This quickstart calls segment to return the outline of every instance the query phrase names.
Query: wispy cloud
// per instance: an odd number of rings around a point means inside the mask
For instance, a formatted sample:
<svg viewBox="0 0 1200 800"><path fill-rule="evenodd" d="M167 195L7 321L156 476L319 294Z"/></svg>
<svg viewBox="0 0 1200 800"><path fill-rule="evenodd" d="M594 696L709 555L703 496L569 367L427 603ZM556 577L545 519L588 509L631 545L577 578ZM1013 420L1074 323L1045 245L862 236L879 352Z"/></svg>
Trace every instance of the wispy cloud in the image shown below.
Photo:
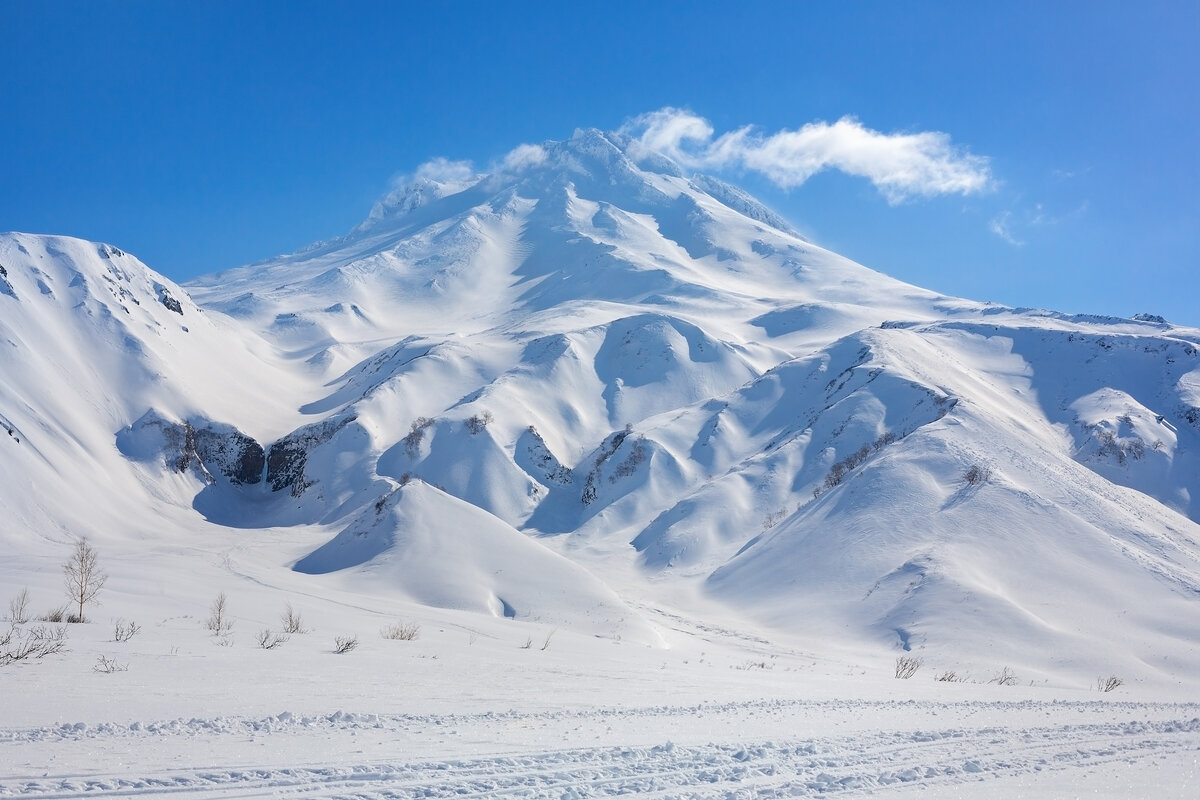
<svg viewBox="0 0 1200 800"><path fill-rule="evenodd" d="M1018 247L1023 246L1024 242L1016 238L1012 232L1011 227L1011 212L1005 211L990 220L988 227L991 232L1010 244Z"/></svg>
<svg viewBox="0 0 1200 800"><path fill-rule="evenodd" d="M865 127L853 117L845 117L832 124L820 121L766 135L749 126L717 136L709 121L685 110L666 108L636 117L624 126L621 132L632 138L634 155L638 150L662 153L688 168L705 169L735 168L759 172L784 189L797 187L822 170L834 169L870 180L893 205L917 197L947 194L972 194L987 190L993 183L987 157L974 155L952 144L949 135L939 132L898 133L886 134Z"/></svg>
<svg viewBox="0 0 1200 800"><path fill-rule="evenodd" d="M988 228L992 233L1012 245L1020 247L1026 243L1021 234L1037 236L1036 230L1071 222L1084 216L1089 208L1086 200L1073 209L1065 213L1053 214L1049 213L1042 203L1036 203L1030 208L1002 211L989 221Z"/></svg>
<svg viewBox="0 0 1200 800"><path fill-rule="evenodd" d="M418 179L427 179L442 183L465 183L471 181L476 175L474 168L470 161L454 161L442 157L438 157L419 165L414 176Z"/></svg>

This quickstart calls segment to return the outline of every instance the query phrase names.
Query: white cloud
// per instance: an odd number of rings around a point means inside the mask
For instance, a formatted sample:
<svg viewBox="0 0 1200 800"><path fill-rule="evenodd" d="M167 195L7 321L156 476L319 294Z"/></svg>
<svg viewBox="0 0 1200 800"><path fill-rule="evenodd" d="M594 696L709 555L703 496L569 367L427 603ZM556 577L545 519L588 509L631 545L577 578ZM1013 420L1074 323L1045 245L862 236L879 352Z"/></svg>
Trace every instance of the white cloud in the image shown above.
<svg viewBox="0 0 1200 800"><path fill-rule="evenodd" d="M948 194L973 194L989 189L993 182L987 158L971 154L953 145L947 133L931 132L885 134L867 128L850 116L831 124L821 121L809 123L797 130L784 130L766 136L747 126L714 138L714 129L708 121L686 110L667 108L639 116L622 127L622 132L633 139L632 150L660 152L688 168L739 168L759 172L783 188L798 187L815 174L829 168L869 179L893 204L915 197Z"/></svg>
<svg viewBox="0 0 1200 800"><path fill-rule="evenodd" d="M415 175L416 179L427 179L441 183L458 184L468 183L478 176L477 175L470 161L452 161L443 157L439 157L421 164L417 169Z"/></svg>
<svg viewBox="0 0 1200 800"><path fill-rule="evenodd" d="M544 148L540 145L528 144L520 144L503 157L500 167L502 171L510 173L519 173L528 168L540 165L545 162L548 156Z"/></svg>

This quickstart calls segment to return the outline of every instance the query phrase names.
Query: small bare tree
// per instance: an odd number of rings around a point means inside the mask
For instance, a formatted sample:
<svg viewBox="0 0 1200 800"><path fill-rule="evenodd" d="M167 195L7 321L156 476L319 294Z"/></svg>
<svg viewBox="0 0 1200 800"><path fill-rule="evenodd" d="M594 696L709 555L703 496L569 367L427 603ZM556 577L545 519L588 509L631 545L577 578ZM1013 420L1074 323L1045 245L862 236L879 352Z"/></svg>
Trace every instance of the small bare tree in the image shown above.
<svg viewBox="0 0 1200 800"><path fill-rule="evenodd" d="M227 599L225 593L221 592L216 597L210 609L210 615L204 626L216 636L222 636L228 633L233 627L233 620L227 616Z"/></svg>
<svg viewBox="0 0 1200 800"><path fill-rule="evenodd" d="M133 621L126 622L123 618L118 618L114 623L114 641L119 643L128 641L141 630L141 626Z"/></svg>
<svg viewBox="0 0 1200 800"><path fill-rule="evenodd" d="M1016 685L1018 680L1016 674L1006 665L1002 670L990 679L987 683L1005 686L1011 686Z"/></svg>
<svg viewBox="0 0 1200 800"><path fill-rule="evenodd" d="M918 671L923 664L922 658L913 656L900 656L896 658L894 676L897 679L909 679Z"/></svg>
<svg viewBox="0 0 1200 800"><path fill-rule="evenodd" d="M108 576L99 569L97 563L97 554L83 537L77 539L71 556L63 566L66 590L71 603L78 606L77 614L67 621L85 623L84 605L92 601L105 584Z"/></svg>
<svg viewBox="0 0 1200 800"><path fill-rule="evenodd" d="M352 651L357 647L359 642L356 635L351 635L347 636L335 636L335 647L334 652L338 654L343 654Z"/></svg>
<svg viewBox="0 0 1200 800"><path fill-rule="evenodd" d="M303 634L307 632L303 625L301 615L295 611L289 602L281 616L282 627L284 634Z"/></svg>
<svg viewBox="0 0 1200 800"><path fill-rule="evenodd" d="M28 609L29 603L29 592L27 587L9 601L9 619L12 624L23 624L29 621Z"/></svg>

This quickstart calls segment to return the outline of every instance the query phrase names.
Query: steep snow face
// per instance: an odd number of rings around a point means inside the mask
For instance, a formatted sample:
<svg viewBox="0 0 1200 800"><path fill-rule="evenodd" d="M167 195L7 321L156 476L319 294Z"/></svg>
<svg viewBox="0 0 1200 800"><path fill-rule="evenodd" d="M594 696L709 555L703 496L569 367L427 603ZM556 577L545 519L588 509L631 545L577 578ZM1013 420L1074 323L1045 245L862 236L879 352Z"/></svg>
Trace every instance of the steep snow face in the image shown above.
<svg viewBox="0 0 1200 800"><path fill-rule="evenodd" d="M281 363L270 343L219 313L199 308L181 288L115 247L62 237L5 234L0 237L0 255L5 291L0 296L0 339L4 378L0 383L0 421L5 433L0 461L0 513L11 522L2 535L20 548L34 537L57 538L74 534L101 535L124 529L142 535L162 528L152 506L161 502L185 514L199 486L230 465L216 451L235 446L235 430L267 441L288 431L303 417L297 407L310 389L303 377ZM145 440L119 434L150 418L162 424L157 454L150 456ZM197 447L212 458L207 466L197 457ZM186 431L202 430L199 443Z"/></svg>
<svg viewBox="0 0 1200 800"><path fill-rule="evenodd" d="M8 546L37 557L28 530L55 542L88 531L116 542L179 535L198 541L219 527L282 543L277 569L320 593L355 586L466 612L544 620L605 636L655 643L653 631L630 609L677 604L682 615L702 613L712 599L809 640L896 653L923 651L983 672L1005 661L1047 678L1121 669L1163 682L1200 674L1193 642L1200 639L1200 463L1200 333L1157 321L1064 316L948 298L899 282L815 246L738 188L684 171L661 156L630 157L622 137L587 129L566 142L546 142L501 172L440 182L422 178L390 194L345 238L194 282L184 291L113 248L57 238L11 235L0 240L0 343L11 353L0 388L1 510L20 522Z"/></svg>

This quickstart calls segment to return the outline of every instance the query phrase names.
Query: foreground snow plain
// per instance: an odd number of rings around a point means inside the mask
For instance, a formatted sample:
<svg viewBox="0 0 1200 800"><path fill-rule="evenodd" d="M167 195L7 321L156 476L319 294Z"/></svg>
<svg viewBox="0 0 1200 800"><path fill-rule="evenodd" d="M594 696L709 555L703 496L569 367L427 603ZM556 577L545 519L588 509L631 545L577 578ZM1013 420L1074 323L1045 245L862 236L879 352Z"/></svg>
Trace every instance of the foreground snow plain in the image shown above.
<svg viewBox="0 0 1200 800"><path fill-rule="evenodd" d="M761 629L713 605L708 614L676 614L666 596L631 603L659 637L658 643L591 636L546 625L385 600L349 585L319 597L305 594L303 576L269 567L283 542L249 544L232 531L207 562L182 549L108 554L108 582L89 624L69 625L68 651L4 668L0 723L0 797L369 798L452 797L934 797L1194 797L1200 786L1200 702L1187 700L1187 691L1128 683L1106 694L1089 685L993 685L993 674L969 675L964 682L935 681L943 665L925 664L910 680L895 680L893 662L825 643L806 642ZM206 629L211 608L186 600L200 586L223 587L233 628L220 637ZM306 629L272 650L258 646L261 630L277 631L289 603ZM56 601L58 588L51 579L29 589L35 607ZM397 622L420 628L414 640L387 640L380 631ZM127 642L114 641L116 619L141 626ZM333 651L338 636L357 636L358 648L339 655Z"/></svg>

